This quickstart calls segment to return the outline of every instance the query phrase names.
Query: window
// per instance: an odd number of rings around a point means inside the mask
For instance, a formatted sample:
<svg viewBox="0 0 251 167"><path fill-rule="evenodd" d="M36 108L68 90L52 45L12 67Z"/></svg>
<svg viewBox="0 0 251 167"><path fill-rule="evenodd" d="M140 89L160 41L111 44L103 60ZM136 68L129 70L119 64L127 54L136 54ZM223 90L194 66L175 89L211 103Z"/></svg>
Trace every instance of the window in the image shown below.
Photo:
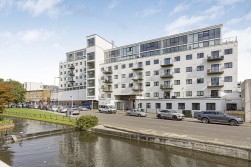
<svg viewBox="0 0 251 167"><path fill-rule="evenodd" d="M82 65L82 62L80 62L80 65Z"/></svg>
<svg viewBox="0 0 251 167"><path fill-rule="evenodd" d="M192 103L192 110L200 110L200 103Z"/></svg>
<svg viewBox="0 0 251 167"><path fill-rule="evenodd" d="M150 97L150 93L145 93L145 97Z"/></svg>
<svg viewBox="0 0 251 167"><path fill-rule="evenodd" d="M186 96L188 97L192 96L192 91L186 91Z"/></svg>
<svg viewBox="0 0 251 167"><path fill-rule="evenodd" d="M107 98L111 98L111 94L107 94Z"/></svg>
<svg viewBox="0 0 251 167"><path fill-rule="evenodd" d="M154 97L159 97L159 92L154 92Z"/></svg>
<svg viewBox="0 0 251 167"><path fill-rule="evenodd" d="M89 47L96 45L95 44L95 38L92 38L87 40L88 46Z"/></svg>
<svg viewBox="0 0 251 167"><path fill-rule="evenodd" d="M192 58L192 54L188 55L186 55L186 60L191 60Z"/></svg>
<svg viewBox="0 0 251 167"><path fill-rule="evenodd" d="M118 75L114 75L114 79L118 79Z"/></svg>
<svg viewBox="0 0 251 167"><path fill-rule="evenodd" d="M150 82L147 82L145 83L147 88L148 87L150 86Z"/></svg>
<svg viewBox="0 0 251 167"><path fill-rule="evenodd" d="M192 79L186 79L186 84L192 84Z"/></svg>
<svg viewBox="0 0 251 167"><path fill-rule="evenodd" d="M61 75L64 73L60 72L60 76Z"/></svg>
<svg viewBox="0 0 251 167"><path fill-rule="evenodd" d="M180 97L180 92L174 92L174 96L179 97Z"/></svg>
<svg viewBox="0 0 251 167"><path fill-rule="evenodd" d="M154 71L154 75L159 75L159 70L155 70L157 71Z"/></svg>
<svg viewBox="0 0 251 167"><path fill-rule="evenodd" d="M126 84L122 84L121 87L122 88L126 88Z"/></svg>
<svg viewBox="0 0 251 167"><path fill-rule="evenodd" d="M129 83L129 88L133 87L133 83Z"/></svg>
<svg viewBox="0 0 251 167"><path fill-rule="evenodd" d="M116 90L118 88L118 84L115 84L114 87Z"/></svg>
<svg viewBox="0 0 251 167"><path fill-rule="evenodd" d="M129 73L129 78L132 78L133 77L133 73Z"/></svg>
<svg viewBox="0 0 251 167"><path fill-rule="evenodd" d="M166 109L172 109L172 103L166 103Z"/></svg>
<svg viewBox="0 0 251 167"><path fill-rule="evenodd" d="M150 61L146 61L145 65L146 63L146 65L150 65Z"/></svg>
<svg viewBox="0 0 251 167"><path fill-rule="evenodd" d="M176 56L175 58L174 56L174 61L177 62L175 61L180 61L180 56Z"/></svg>
<svg viewBox="0 0 251 167"><path fill-rule="evenodd" d="M76 72L78 72L78 69L76 69Z"/></svg>
<svg viewBox="0 0 251 167"><path fill-rule="evenodd" d="M215 103L206 103L206 110L215 110L216 108L216 107Z"/></svg>
<svg viewBox="0 0 251 167"><path fill-rule="evenodd" d="M178 103L178 109L185 109L185 103Z"/></svg>
<svg viewBox="0 0 251 167"><path fill-rule="evenodd" d="M126 68L126 65L124 64L123 63L121 67L122 69Z"/></svg>
<svg viewBox="0 0 251 167"><path fill-rule="evenodd" d="M232 82L232 76L225 76L224 78L224 82Z"/></svg>
<svg viewBox="0 0 251 167"><path fill-rule="evenodd" d="M146 76L150 76L150 71L146 71L145 74Z"/></svg>
<svg viewBox="0 0 251 167"><path fill-rule="evenodd" d="M129 68L133 67L133 63L130 63L129 66Z"/></svg>
<svg viewBox="0 0 251 167"><path fill-rule="evenodd" d="M81 72L84 70L80 69L80 73Z"/></svg>
<svg viewBox="0 0 251 167"><path fill-rule="evenodd" d="M202 58L204 58L204 53L197 53L197 59Z"/></svg>
<svg viewBox="0 0 251 167"><path fill-rule="evenodd" d="M78 63L75 63L75 66L78 66Z"/></svg>
<svg viewBox="0 0 251 167"><path fill-rule="evenodd" d="M118 65L115 65L114 68L115 70L118 69Z"/></svg>
<svg viewBox="0 0 251 167"><path fill-rule="evenodd" d="M174 80L174 85L180 85L180 80Z"/></svg>
<svg viewBox="0 0 251 167"><path fill-rule="evenodd" d="M180 73L180 68L174 68L174 73Z"/></svg>
<svg viewBox="0 0 251 167"><path fill-rule="evenodd" d="M159 86L159 82L157 80L155 83L154 81L154 86Z"/></svg>
<svg viewBox="0 0 251 167"><path fill-rule="evenodd" d="M159 64L159 60L157 58L155 61L154 59L154 64Z"/></svg>
<svg viewBox="0 0 251 167"><path fill-rule="evenodd" d="M59 67L62 69L62 66Z"/></svg>
<svg viewBox="0 0 251 167"><path fill-rule="evenodd" d="M225 55L230 54L234 53L233 52L231 47L230 49L225 49L224 52Z"/></svg>
<svg viewBox="0 0 251 167"><path fill-rule="evenodd" d="M204 96L204 91L197 91L197 96Z"/></svg>
<svg viewBox="0 0 251 167"><path fill-rule="evenodd" d="M146 108L151 108L151 103L146 103Z"/></svg>
<svg viewBox="0 0 251 167"><path fill-rule="evenodd" d="M126 78L126 74L122 74L122 78Z"/></svg>
<svg viewBox="0 0 251 167"><path fill-rule="evenodd" d="M156 109L160 109L161 107L161 103L155 103L155 107Z"/></svg>
<svg viewBox="0 0 251 167"><path fill-rule="evenodd" d="M201 84L204 83L204 78L198 78L197 80L197 84Z"/></svg>
<svg viewBox="0 0 251 167"><path fill-rule="evenodd" d="M201 66L197 66L197 71L204 71L204 66L202 64Z"/></svg>
<svg viewBox="0 0 251 167"><path fill-rule="evenodd" d="M224 93L232 93L232 90L224 90Z"/></svg>
<svg viewBox="0 0 251 167"><path fill-rule="evenodd" d="M82 76L80 76L80 79L82 79Z"/></svg>
<svg viewBox="0 0 251 167"><path fill-rule="evenodd" d="M224 67L227 68L232 68L232 62L228 62L230 63L224 63Z"/></svg>
<svg viewBox="0 0 251 167"><path fill-rule="evenodd" d="M192 72L192 67L186 67L186 72Z"/></svg>

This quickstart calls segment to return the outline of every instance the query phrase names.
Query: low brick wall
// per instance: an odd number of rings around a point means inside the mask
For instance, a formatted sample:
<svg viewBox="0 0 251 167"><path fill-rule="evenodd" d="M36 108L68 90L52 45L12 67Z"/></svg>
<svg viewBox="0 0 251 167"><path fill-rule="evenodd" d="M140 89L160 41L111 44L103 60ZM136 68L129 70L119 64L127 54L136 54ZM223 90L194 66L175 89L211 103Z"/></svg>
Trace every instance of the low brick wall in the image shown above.
<svg viewBox="0 0 251 167"><path fill-rule="evenodd" d="M240 147L234 146L215 143L207 141L205 141L193 140L180 137L166 136L161 136L150 134L133 131L124 129L122 129L110 126L97 126L93 128L92 127L92 131L99 133L115 136L138 140L148 142L167 145L183 148L200 151L215 154L231 157L248 160L251 160L251 148Z"/></svg>

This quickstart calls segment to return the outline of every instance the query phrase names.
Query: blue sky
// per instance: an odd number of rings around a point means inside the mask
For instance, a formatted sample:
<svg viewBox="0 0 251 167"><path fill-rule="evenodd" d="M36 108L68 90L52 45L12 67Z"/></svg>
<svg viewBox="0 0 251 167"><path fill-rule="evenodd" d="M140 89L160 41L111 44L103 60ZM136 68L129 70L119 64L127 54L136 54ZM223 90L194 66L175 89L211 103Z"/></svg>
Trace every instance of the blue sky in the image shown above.
<svg viewBox="0 0 251 167"><path fill-rule="evenodd" d="M41 82L45 84L54 84L54 77L58 76L58 63L65 58L65 52L83 48L86 46L85 37L92 34L97 34L110 41L115 41L115 45L119 46L151 39L217 24L224 24L223 37L232 37L237 36L239 43L239 75L238 80L251 79L251 73L249 69L249 63L251 63L251 0L187 0L183 1L173 0L71 0L0 0L0 78L17 80L21 82Z"/></svg>

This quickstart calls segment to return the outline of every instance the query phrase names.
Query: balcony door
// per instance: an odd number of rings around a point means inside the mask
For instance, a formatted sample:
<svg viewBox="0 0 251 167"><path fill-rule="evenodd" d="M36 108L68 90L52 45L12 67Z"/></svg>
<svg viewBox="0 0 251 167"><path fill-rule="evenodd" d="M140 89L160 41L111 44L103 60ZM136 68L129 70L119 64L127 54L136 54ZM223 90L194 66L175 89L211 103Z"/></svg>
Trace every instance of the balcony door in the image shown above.
<svg viewBox="0 0 251 167"><path fill-rule="evenodd" d="M212 77L211 80L211 84L212 86L219 85L219 77Z"/></svg>
<svg viewBox="0 0 251 167"><path fill-rule="evenodd" d="M212 64L211 66L212 72L219 72L219 64Z"/></svg>

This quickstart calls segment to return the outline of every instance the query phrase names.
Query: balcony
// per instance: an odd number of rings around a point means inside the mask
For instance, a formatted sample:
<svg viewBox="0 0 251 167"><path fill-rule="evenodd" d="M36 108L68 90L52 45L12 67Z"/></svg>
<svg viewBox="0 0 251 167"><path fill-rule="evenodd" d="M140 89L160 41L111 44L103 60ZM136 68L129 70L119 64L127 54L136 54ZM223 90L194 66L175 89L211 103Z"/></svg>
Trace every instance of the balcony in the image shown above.
<svg viewBox="0 0 251 167"><path fill-rule="evenodd" d="M112 74L112 69L104 69L103 74Z"/></svg>
<svg viewBox="0 0 251 167"><path fill-rule="evenodd" d="M75 69L74 65L70 65L68 68L68 69L73 70Z"/></svg>
<svg viewBox="0 0 251 167"><path fill-rule="evenodd" d="M220 88L224 86L224 82L222 81L218 81L220 82L209 82L207 86L209 88Z"/></svg>
<svg viewBox="0 0 251 167"><path fill-rule="evenodd" d="M216 74L223 74L224 73L224 69L223 68L217 69L210 69L210 67L207 71L208 76L209 75Z"/></svg>
<svg viewBox="0 0 251 167"><path fill-rule="evenodd" d="M160 76L160 78L173 78L173 74L171 73L162 73Z"/></svg>
<svg viewBox="0 0 251 167"><path fill-rule="evenodd" d="M103 90L103 92L112 92L112 90L113 92L112 87L104 87Z"/></svg>
<svg viewBox="0 0 251 167"><path fill-rule="evenodd" d="M143 70L143 65L138 64L134 64L133 68L131 69L136 71L137 70Z"/></svg>
<svg viewBox="0 0 251 167"><path fill-rule="evenodd" d="M135 76L132 80L136 81L143 80L143 76Z"/></svg>
<svg viewBox="0 0 251 167"><path fill-rule="evenodd" d="M208 56L207 58L207 62L215 61L219 61L224 60L224 56Z"/></svg>
<svg viewBox="0 0 251 167"><path fill-rule="evenodd" d="M169 89L173 89L173 85L169 84L161 84L160 87L160 89L165 90Z"/></svg>
<svg viewBox="0 0 251 167"><path fill-rule="evenodd" d="M168 61L162 61L160 64L161 67L172 67L173 66L173 62L171 58L170 61L166 62Z"/></svg>
<svg viewBox="0 0 251 167"><path fill-rule="evenodd" d="M72 72L68 72L68 74L70 77L74 77L76 75Z"/></svg>
<svg viewBox="0 0 251 167"><path fill-rule="evenodd" d="M102 82L107 83L112 83L113 82L112 79L106 79Z"/></svg>
<svg viewBox="0 0 251 167"><path fill-rule="evenodd" d="M143 91L143 87L141 86L133 86L132 89L134 91Z"/></svg>

